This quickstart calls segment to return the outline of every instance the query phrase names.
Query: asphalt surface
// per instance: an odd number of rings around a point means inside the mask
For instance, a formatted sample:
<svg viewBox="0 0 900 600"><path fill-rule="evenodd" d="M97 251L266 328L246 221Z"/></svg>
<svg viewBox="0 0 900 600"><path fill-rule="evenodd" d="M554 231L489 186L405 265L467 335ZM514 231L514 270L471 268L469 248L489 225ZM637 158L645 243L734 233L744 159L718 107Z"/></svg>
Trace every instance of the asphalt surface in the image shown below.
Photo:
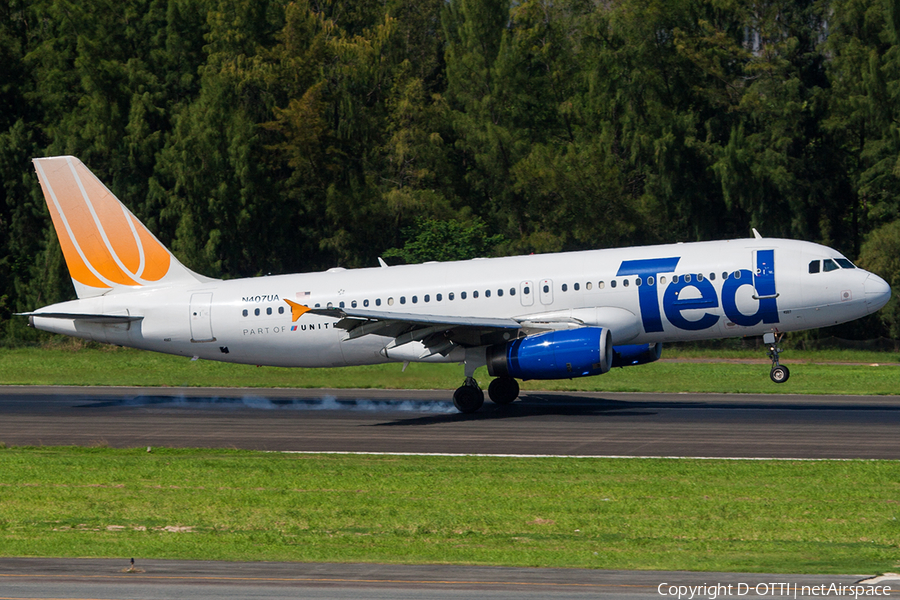
<svg viewBox="0 0 900 600"><path fill-rule="evenodd" d="M0 386L0 442L10 445L108 445L114 447L219 447L279 451L381 452L609 456L670 456L748 458L843 458L900 459L900 396L831 396L581 393L533 393L504 408L486 401L484 409L472 415L458 414L444 391L348 390L276 390L268 389L29 387Z"/></svg>
<svg viewBox="0 0 900 600"><path fill-rule="evenodd" d="M674 456L754 458L900 458L900 396L806 396L562 393L529 394L511 406L499 407L488 402L479 414L461 415L454 410L447 391L90 388L80 387L0 387L0 441L9 445L107 445L117 447L232 447L258 450L608 456ZM791 597L797 589L756 588L757 584L850 585L873 574L830 576L499 568L489 567L217 562L137 560L137 572L127 573L128 560L0 558L0 599L162 599L227 600L247 598L450 600L479 597L488 600L537 599L668 599L671 586L731 585L730 597ZM900 580L884 581L897 597ZM802 587L796 597L821 597L826 594L803 593ZM694 595L712 600L709 591Z"/></svg>
<svg viewBox="0 0 900 600"><path fill-rule="evenodd" d="M797 596L816 597L826 594L803 594L803 586L856 586L864 576L708 573L646 571L611 571L576 569L536 569L468 566L419 566L367 564L243 563L188 561L138 560L134 567L137 572L125 572L131 567L127 560L0 558L0 598L144 598L148 600L167 598L226 600L243 598L402 599L446 600L464 598L499 600L550 598L555 600L595 598L651 599L666 600L678 594L678 586L699 586L722 585L717 595L729 595L748 598L793 597L794 586L799 586ZM891 596L898 597L900 578L874 582L884 592L883 585L891 586ZM694 595L709 599L712 594L707 587L704 593Z"/></svg>

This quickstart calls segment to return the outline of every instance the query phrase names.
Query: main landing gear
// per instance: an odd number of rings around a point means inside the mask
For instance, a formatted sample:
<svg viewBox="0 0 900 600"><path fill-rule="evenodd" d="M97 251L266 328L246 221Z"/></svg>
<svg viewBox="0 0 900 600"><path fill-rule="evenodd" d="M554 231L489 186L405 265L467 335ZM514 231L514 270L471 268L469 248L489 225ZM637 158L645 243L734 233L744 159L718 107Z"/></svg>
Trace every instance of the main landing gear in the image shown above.
<svg viewBox="0 0 900 600"><path fill-rule="evenodd" d="M490 398L495 404L502 405L506 405L512 403L517 399L520 390L518 382L514 378L507 376L503 376L495 379L490 383L488 390Z"/></svg>
<svg viewBox="0 0 900 600"><path fill-rule="evenodd" d="M779 364L779 355L782 350L778 345L783 337L783 333L777 336L773 333L766 333L763 337L764 342L768 347L767 355L772 361L772 368L770 372L770 377L774 383L784 383L789 379L790 373L788 368Z"/></svg>
<svg viewBox="0 0 900 600"><path fill-rule="evenodd" d="M455 391L453 397L454 404L461 413L474 413L484 405L484 393L473 377L466 377L464 384ZM519 394L519 384L513 377L500 377L493 380L489 386L488 391L491 400L497 405L507 405L516 400Z"/></svg>
<svg viewBox="0 0 900 600"><path fill-rule="evenodd" d="M475 372L478 367L486 364L484 348L468 348L465 363L465 383L453 393L453 401L456 408L463 413L474 413L484 405L484 394L474 377ZM507 376L501 376L493 380L489 386L488 391L491 400L497 405L506 405L515 401L519 394L519 384L514 378Z"/></svg>
<svg viewBox="0 0 900 600"><path fill-rule="evenodd" d="M463 413L473 413L480 409L484 402L484 394L473 377L466 377L464 384L455 391L453 397L453 401L456 408Z"/></svg>

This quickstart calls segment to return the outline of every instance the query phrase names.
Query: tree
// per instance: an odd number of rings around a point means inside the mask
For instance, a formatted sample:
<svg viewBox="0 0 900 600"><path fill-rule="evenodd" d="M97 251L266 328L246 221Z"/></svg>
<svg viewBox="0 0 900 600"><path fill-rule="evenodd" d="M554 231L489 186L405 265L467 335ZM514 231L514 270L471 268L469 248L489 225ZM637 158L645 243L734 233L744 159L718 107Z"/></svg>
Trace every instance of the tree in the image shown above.
<svg viewBox="0 0 900 600"><path fill-rule="evenodd" d="M465 260L489 255L495 247L504 242L501 235L489 235L485 223L476 217L467 222L452 219L444 221L420 217L415 220L415 225L404 229L403 234L406 241L403 248L391 248L384 253L384 258L398 258L409 264L420 263L428 261L444 261Z"/></svg>
<svg viewBox="0 0 900 600"><path fill-rule="evenodd" d="M887 305L880 313L881 319L888 330L890 337L896 340L900 338L900 301L896 292L900 289L900 220L896 220L871 232L862 247L858 262L859 266L878 274L887 281L895 292Z"/></svg>

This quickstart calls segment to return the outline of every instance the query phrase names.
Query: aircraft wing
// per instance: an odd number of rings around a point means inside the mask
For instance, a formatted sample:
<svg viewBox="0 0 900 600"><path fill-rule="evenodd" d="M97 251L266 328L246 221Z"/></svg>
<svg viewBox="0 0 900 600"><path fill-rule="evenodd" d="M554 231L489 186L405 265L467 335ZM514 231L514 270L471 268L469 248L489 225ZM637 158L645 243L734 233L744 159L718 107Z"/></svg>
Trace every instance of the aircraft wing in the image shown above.
<svg viewBox="0 0 900 600"><path fill-rule="evenodd" d="M518 320L507 318L465 317L451 317L444 315L427 315L358 309L336 308L309 309L309 313L344 319L375 321L385 321L406 322L411 324L430 325L445 325L455 327L495 328L496 329L517 330L522 327Z"/></svg>
<svg viewBox="0 0 900 600"><path fill-rule="evenodd" d="M287 299L295 320L307 312L337 319L336 327L346 330L345 341L368 335L376 335L394 339L385 345L388 350L413 342L421 342L431 354L446 354L456 346L471 347L501 343L520 337L557 329L597 326L611 328L615 333L616 338L626 342L639 334L640 323L636 315L627 310L611 307L601 307L525 315L514 318L430 315L350 308L310 308Z"/></svg>
<svg viewBox="0 0 900 600"><path fill-rule="evenodd" d="M347 330L345 341L368 335L378 335L395 339L387 345L389 349L419 340L435 354L448 352L454 345L469 346L478 346L498 343L518 337L518 333L523 327L517 320L509 318L464 317L440 315L429 315L346 308L317 308L303 312L339 319L335 326Z"/></svg>

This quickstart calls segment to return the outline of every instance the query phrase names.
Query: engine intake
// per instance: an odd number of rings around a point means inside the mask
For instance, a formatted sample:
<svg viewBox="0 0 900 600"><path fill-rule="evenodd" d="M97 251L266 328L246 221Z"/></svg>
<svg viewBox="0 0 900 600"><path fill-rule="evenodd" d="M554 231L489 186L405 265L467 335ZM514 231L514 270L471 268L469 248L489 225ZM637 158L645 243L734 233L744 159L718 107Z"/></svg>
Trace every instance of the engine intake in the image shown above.
<svg viewBox="0 0 900 600"><path fill-rule="evenodd" d="M577 329L554 331L521 338L505 344L498 344L488 348L486 356L489 375L496 377L508 376L520 379L562 379L604 374L611 368L613 361L612 337L607 329L596 327L585 327Z"/></svg>

